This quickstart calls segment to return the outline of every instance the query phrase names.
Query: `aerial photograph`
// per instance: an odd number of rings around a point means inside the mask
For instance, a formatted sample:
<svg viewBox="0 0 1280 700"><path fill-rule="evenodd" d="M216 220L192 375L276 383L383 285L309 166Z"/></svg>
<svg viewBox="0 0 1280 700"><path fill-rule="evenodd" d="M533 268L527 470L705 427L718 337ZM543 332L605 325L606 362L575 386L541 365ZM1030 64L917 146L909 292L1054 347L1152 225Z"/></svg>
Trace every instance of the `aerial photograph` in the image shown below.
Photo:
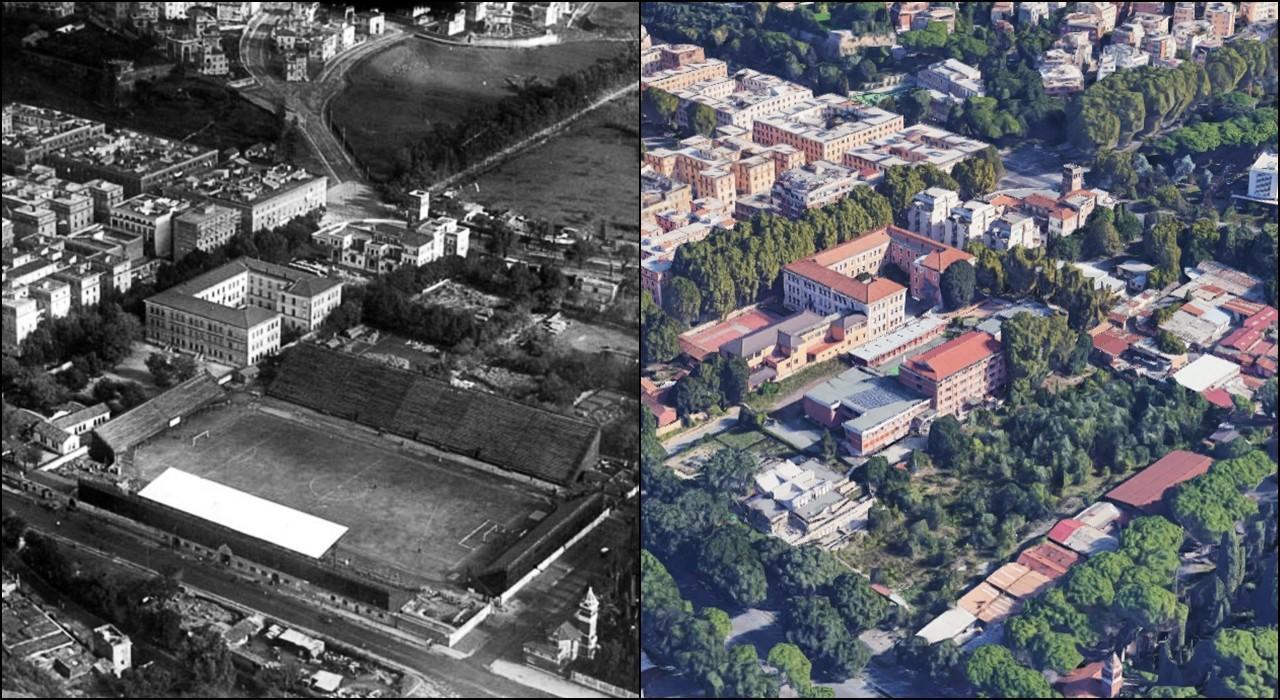
<svg viewBox="0 0 1280 700"><path fill-rule="evenodd" d="M2 19L3 161L3 698L636 697L640 696L640 342L639 187L633 163L640 157L640 5L620 2L4 2Z"/></svg>
<svg viewBox="0 0 1280 700"><path fill-rule="evenodd" d="M640 14L640 402L640 692L644 697L869 698L1007 697L1266 698L1277 689L1277 2L643 2Z"/></svg>

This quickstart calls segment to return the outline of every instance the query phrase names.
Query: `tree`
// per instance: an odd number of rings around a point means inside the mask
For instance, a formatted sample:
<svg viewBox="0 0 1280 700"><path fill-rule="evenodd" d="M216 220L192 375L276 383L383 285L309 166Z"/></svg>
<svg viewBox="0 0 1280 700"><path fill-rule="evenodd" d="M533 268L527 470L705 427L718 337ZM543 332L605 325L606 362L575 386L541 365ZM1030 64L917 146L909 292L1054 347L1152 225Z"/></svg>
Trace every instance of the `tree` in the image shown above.
<svg viewBox="0 0 1280 700"><path fill-rule="evenodd" d="M721 639L726 639L732 631L732 624L731 619L726 612L718 608L712 607L705 607L699 612L699 616L708 621Z"/></svg>
<svg viewBox="0 0 1280 700"><path fill-rule="evenodd" d="M840 677L854 675L864 667L871 654L864 643L849 634L839 614L825 596L790 597L785 603L783 620L788 641L796 645L817 665Z"/></svg>
<svg viewBox="0 0 1280 700"><path fill-rule="evenodd" d="M917 89L912 91L904 98L899 106L899 110L904 117L904 125L909 126L919 123L930 113L931 103L931 96L929 91L925 89Z"/></svg>
<svg viewBox="0 0 1280 700"><path fill-rule="evenodd" d="M957 164L952 171L952 175L959 185L960 198L967 200L987 194L994 190L999 178L994 167L989 161L979 158L971 158Z"/></svg>
<svg viewBox="0 0 1280 700"><path fill-rule="evenodd" d="M947 310L954 310L968 305L973 299L976 280L976 273L972 264L952 264L941 274L940 286L943 302Z"/></svg>
<svg viewBox="0 0 1280 700"><path fill-rule="evenodd" d="M807 696L807 692L811 686L811 674L812 664L797 645L785 642L778 642L770 650L767 657L768 664L779 670L783 676L803 696Z"/></svg>
<svg viewBox="0 0 1280 700"><path fill-rule="evenodd" d="M1082 244L1082 253L1085 258L1104 257L1109 257L1123 251L1124 245L1114 224L1114 216L1111 211L1103 207L1097 207L1090 217L1084 232Z"/></svg>
<svg viewBox="0 0 1280 700"><path fill-rule="evenodd" d="M1185 354L1188 348L1182 340L1170 332L1162 329L1156 333L1156 344L1160 351L1168 354L1177 355Z"/></svg>
<svg viewBox="0 0 1280 700"><path fill-rule="evenodd" d="M678 332L674 323L671 319L663 315L659 320L647 326L644 333L644 341L642 345L645 355L645 362L658 362L663 363L671 361L681 353L678 338Z"/></svg>
<svg viewBox="0 0 1280 700"><path fill-rule="evenodd" d="M722 697L759 698L767 698L776 697L778 693L778 683L777 679L764 673L760 665L755 647L748 644L734 645L729 651L729 660L723 675L724 685L721 693Z"/></svg>
<svg viewBox="0 0 1280 700"><path fill-rule="evenodd" d="M888 615L890 608L888 601L871 587L867 579L855 573L847 572L835 578L830 587L830 600L849 628L856 633L876 627Z"/></svg>
<svg viewBox="0 0 1280 700"><path fill-rule="evenodd" d="M1219 630L1212 639L1203 640L1197 645L1191 666L1206 678L1202 691L1209 697L1237 697L1242 698L1275 697L1277 692L1277 628L1272 626L1240 629L1226 628Z"/></svg>
<svg viewBox="0 0 1280 700"><path fill-rule="evenodd" d="M953 469L960 467L966 459L969 451L969 438L964 434L963 429L953 415L948 415L935 420L931 425L928 438L928 453L934 464L940 468Z"/></svg>
<svg viewBox="0 0 1280 700"><path fill-rule="evenodd" d="M1122 204L1115 207L1114 224L1122 242L1127 243L1137 240L1142 234L1142 223L1136 216L1129 211L1127 206Z"/></svg>
<svg viewBox="0 0 1280 700"><path fill-rule="evenodd" d="M707 582L715 589L727 596L734 604L744 607L757 606L767 598L767 585L764 568L743 530L737 527L720 528L705 541L700 552L699 560Z"/></svg>
<svg viewBox="0 0 1280 700"><path fill-rule="evenodd" d="M718 451L705 463L702 473L704 483L711 493L735 499L743 495L759 467L755 454L745 449L726 448Z"/></svg>
<svg viewBox="0 0 1280 700"><path fill-rule="evenodd" d="M718 126L715 110L710 107L699 102L690 102L686 108L688 124L695 133L705 136L710 136Z"/></svg>
<svg viewBox="0 0 1280 700"><path fill-rule="evenodd" d="M1018 663L1007 648L994 644L979 646L968 659L965 672L970 683L980 691L992 697L1015 698L1039 698L1052 697L1054 692L1043 675Z"/></svg>
<svg viewBox="0 0 1280 700"><path fill-rule="evenodd" d="M1258 401L1260 409L1264 415L1274 421L1277 417L1277 381L1276 377L1272 377L1265 382L1258 390L1255 395L1255 399Z"/></svg>
<svg viewBox="0 0 1280 700"><path fill-rule="evenodd" d="M645 96L650 105L662 118L667 125L671 125L679 105L679 100L673 95L663 90L651 88L645 91Z"/></svg>
<svg viewBox="0 0 1280 700"><path fill-rule="evenodd" d="M915 167L907 165L894 165L885 169L882 180L878 189L888 200L891 210L896 218L904 217L906 208L915 196L925 189L924 181Z"/></svg>
<svg viewBox="0 0 1280 700"><path fill-rule="evenodd" d="M770 569L775 572L775 579L778 587L784 595L811 595L826 588L836 576L841 568L832 555L812 544L798 547L789 547L781 551L779 555L770 562Z"/></svg>
<svg viewBox="0 0 1280 700"><path fill-rule="evenodd" d="M689 324L697 320L702 306L702 296L697 286L686 277L677 276L668 281L668 286L663 295L666 310L671 317L685 324Z"/></svg>

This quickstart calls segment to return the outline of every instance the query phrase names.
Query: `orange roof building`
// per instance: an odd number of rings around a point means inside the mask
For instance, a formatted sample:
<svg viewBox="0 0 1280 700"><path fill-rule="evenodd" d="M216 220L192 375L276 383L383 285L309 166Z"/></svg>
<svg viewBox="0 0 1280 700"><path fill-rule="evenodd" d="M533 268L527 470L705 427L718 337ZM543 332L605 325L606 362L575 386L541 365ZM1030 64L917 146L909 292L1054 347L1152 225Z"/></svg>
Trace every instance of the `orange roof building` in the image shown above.
<svg viewBox="0 0 1280 700"><path fill-rule="evenodd" d="M1016 560L1019 564L1026 566L1029 570L1042 574L1051 581L1061 577L1080 559L1080 555L1066 548L1055 543L1047 541L1023 551Z"/></svg>
<svg viewBox="0 0 1280 700"><path fill-rule="evenodd" d="M962 409L966 403L982 399L999 391L1005 383L1005 365L1001 345L990 332L972 331L932 349L908 359L899 368L899 379L903 384L931 398L932 408L940 415L952 414Z"/></svg>
<svg viewBox="0 0 1280 700"><path fill-rule="evenodd" d="M1152 515L1166 515L1165 496L1179 484L1205 473L1213 463L1210 457L1183 450L1174 450L1105 494L1105 498L1115 503Z"/></svg>

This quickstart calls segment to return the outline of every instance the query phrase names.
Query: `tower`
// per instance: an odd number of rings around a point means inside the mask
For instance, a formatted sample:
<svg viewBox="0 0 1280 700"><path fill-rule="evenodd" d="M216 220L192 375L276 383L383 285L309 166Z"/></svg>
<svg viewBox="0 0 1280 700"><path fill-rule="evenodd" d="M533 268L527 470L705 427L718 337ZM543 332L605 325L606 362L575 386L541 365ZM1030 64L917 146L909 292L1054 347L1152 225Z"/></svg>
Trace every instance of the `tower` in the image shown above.
<svg viewBox="0 0 1280 700"><path fill-rule="evenodd" d="M414 190L409 193L408 212L409 225L413 225L426 221L429 217L429 192L425 190Z"/></svg>
<svg viewBox="0 0 1280 700"><path fill-rule="evenodd" d="M1080 165L1073 163L1069 163L1062 166L1062 189L1061 194L1065 195L1068 193L1082 188L1083 184L1083 176L1084 168Z"/></svg>
<svg viewBox="0 0 1280 700"><path fill-rule="evenodd" d="M597 627L599 608L599 602L590 586L580 605L574 618L585 625L585 654L587 658L593 658L598 646Z"/></svg>
<svg viewBox="0 0 1280 700"><path fill-rule="evenodd" d="M1113 652L1111 656L1106 662L1104 666L1101 678L1102 692L1102 696L1110 698L1114 698L1118 697L1124 683L1123 676L1122 661L1120 657Z"/></svg>

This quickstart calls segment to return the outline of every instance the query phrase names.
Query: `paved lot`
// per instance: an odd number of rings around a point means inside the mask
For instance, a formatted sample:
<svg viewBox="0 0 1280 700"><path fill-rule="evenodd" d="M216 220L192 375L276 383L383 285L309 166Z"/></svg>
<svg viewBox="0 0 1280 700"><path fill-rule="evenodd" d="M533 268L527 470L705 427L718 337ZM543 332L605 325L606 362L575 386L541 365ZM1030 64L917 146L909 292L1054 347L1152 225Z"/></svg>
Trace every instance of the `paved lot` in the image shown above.
<svg viewBox="0 0 1280 700"><path fill-rule="evenodd" d="M1044 148L1036 144L1024 144L1008 152L1001 154L1007 175L998 182L997 189L1002 190L1014 188L1029 188L1057 190L1061 181L1061 166L1065 161L1057 151Z"/></svg>

